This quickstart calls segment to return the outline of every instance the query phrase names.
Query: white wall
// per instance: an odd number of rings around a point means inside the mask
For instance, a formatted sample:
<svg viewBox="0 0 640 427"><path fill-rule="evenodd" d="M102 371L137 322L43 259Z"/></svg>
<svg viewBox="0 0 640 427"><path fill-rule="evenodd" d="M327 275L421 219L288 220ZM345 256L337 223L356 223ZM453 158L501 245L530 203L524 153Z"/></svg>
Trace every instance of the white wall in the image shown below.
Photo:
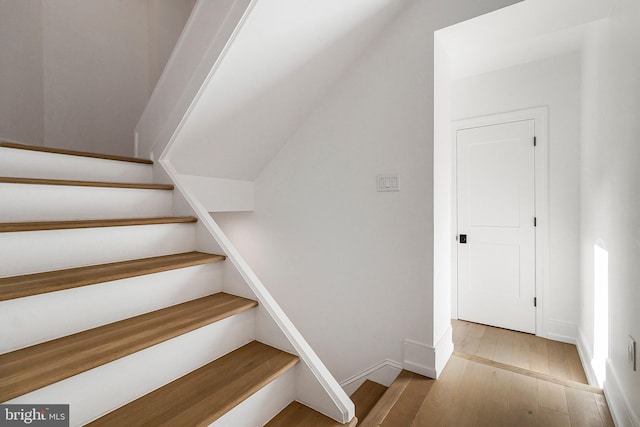
<svg viewBox="0 0 640 427"><path fill-rule="evenodd" d="M303 120L360 53L380 32L397 13L406 0L329 0L301 2L297 0L260 0L250 6L250 12L217 66L214 73L201 90L198 100L183 123L172 147L171 161L181 173L241 180L255 180L262 170L277 153Z"/></svg>
<svg viewBox="0 0 640 427"><path fill-rule="evenodd" d="M197 0L148 0L148 26L149 52L148 56L149 78L149 91L151 92L159 78L178 38Z"/></svg>
<svg viewBox="0 0 640 427"><path fill-rule="evenodd" d="M193 0L126 0L100 1L52 0L26 1L3 0L0 4L1 30L2 44L0 55L3 59L0 69L0 138L31 144L123 155L133 155L134 128L168 56L192 7Z"/></svg>
<svg viewBox="0 0 640 427"><path fill-rule="evenodd" d="M580 53L573 53L530 63L472 77L454 81L452 95L452 117L457 120L543 106L548 106L549 121L548 140L549 172L549 253L550 265L546 313L546 327L549 337L575 343L577 336L579 281L580 155Z"/></svg>
<svg viewBox="0 0 640 427"><path fill-rule="evenodd" d="M0 138L36 145L43 145L44 135L44 115L43 106L44 94L42 74L43 70L42 26L41 15L42 0L0 0L0 65Z"/></svg>
<svg viewBox="0 0 640 427"><path fill-rule="evenodd" d="M147 0L109 1L44 0L43 5L44 85L45 139L44 144L48 146L114 154L133 154L133 128L145 105L148 93L147 48Z"/></svg>
<svg viewBox="0 0 640 427"><path fill-rule="evenodd" d="M446 2L410 1L387 29L364 53L300 125L295 133L256 179L256 212L244 214L213 214L216 219L335 376L341 381L387 359L404 362L404 340L408 339L425 358L413 361L427 368L429 355L445 331L449 316L448 291L434 292L433 284L433 30L450 23L479 14L486 8L500 6L507 2L491 2L482 6L470 0L458 9L446 9ZM401 191L396 193L376 193L375 174L399 172ZM442 319L434 320L434 305L443 309L437 313Z"/></svg>
<svg viewBox="0 0 640 427"><path fill-rule="evenodd" d="M594 334L594 246L600 238L608 252L609 314L609 357L604 388L618 426L640 426L640 371L632 372L626 361L626 341L628 334L640 341L640 287L638 281L640 270L640 200L638 194L640 175L638 164L640 157L640 101L640 3L635 0L614 0L612 18L593 27L583 54L582 151L581 184L581 250L582 258L581 281L581 308L579 326L581 352L589 359L593 356Z"/></svg>

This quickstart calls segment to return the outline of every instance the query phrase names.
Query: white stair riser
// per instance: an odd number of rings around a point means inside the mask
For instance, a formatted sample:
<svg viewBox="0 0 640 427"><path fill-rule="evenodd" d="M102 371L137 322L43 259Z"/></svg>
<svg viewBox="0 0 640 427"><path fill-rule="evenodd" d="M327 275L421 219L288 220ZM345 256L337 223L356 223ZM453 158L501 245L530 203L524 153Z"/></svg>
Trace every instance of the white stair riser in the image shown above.
<svg viewBox="0 0 640 427"><path fill-rule="evenodd" d="M195 246L194 223L171 224L81 229L37 231L4 233L0 234L0 258L2 262L0 269L0 277L6 277L90 265L129 260L192 251Z"/></svg>
<svg viewBox="0 0 640 427"><path fill-rule="evenodd" d="M294 400L295 384L295 366L271 382L210 425L212 427L263 426L289 404Z"/></svg>
<svg viewBox="0 0 640 427"><path fill-rule="evenodd" d="M11 400L5 403L25 404L58 403L70 404L70 426L82 425L190 372L251 341L253 332L254 320L253 312L250 310L196 330L123 358Z"/></svg>
<svg viewBox="0 0 640 427"><path fill-rule="evenodd" d="M0 222L44 221L87 219L103 219L172 216L172 192L164 190L152 190L90 187L47 185L12 184L0 183Z"/></svg>
<svg viewBox="0 0 640 427"><path fill-rule="evenodd" d="M152 166L144 164L74 156L0 147L0 176L31 178L118 182L130 182L151 183L153 178L152 173Z"/></svg>
<svg viewBox="0 0 640 427"><path fill-rule="evenodd" d="M222 285L222 262L169 271L44 294L0 302L0 354L29 346L166 307L221 291Z"/></svg>

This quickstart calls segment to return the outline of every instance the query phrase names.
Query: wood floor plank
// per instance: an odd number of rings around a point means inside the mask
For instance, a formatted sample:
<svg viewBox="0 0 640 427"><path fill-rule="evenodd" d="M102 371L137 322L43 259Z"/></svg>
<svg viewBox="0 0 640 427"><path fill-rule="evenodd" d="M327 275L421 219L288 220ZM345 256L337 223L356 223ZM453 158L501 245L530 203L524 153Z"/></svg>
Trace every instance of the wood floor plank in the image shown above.
<svg viewBox="0 0 640 427"><path fill-rule="evenodd" d="M257 306L257 302L243 298L223 293L213 295L138 316L9 353L0 356L0 403L5 401L104 364L225 318Z"/></svg>
<svg viewBox="0 0 640 427"><path fill-rule="evenodd" d="M194 252L184 253L90 266L18 276L0 278L0 301L52 292L116 280L176 269L216 262L224 260L226 256Z"/></svg>
<svg viewBox="0 0 640 427"><path fill-rule="evenodd" d="M476 424L478 426L488 427L508 425L509 399L513 374L511 372L499 369L491 369L487 367L487 371L490 375L485 380L485 384L479 391L482 396L481 404Z"/></svg>
<svg viewBox="0 0 640 427"><path fill-rule="evenodd" d="M357 417L346 424L342 424L298 402L294 401L264 426L267 427L290 427L294 426L315 427L354 427L357 423Z"/></svg>
<svg viewBox="0 0 640 427"><path fill-rule="evenodd" d="M549 361L549 366L550 374L556 377L561 378L572 379L566 355L565 354L566 348L565 343L550 340L547 344Z"/></svg>
<svg viewBox="0 0 640 427"><path fill-rule="evenodd" d="M560 378L494 360L499 353L506 360L509 356L509 349L519 348L522 357L531 358L537 352L536 356L544 358L544 347L531 348L539 338L532 335L496 328L487 327L479 340L479 349L482 345L482 341L497 333L496 352L493 359L462 353L459 349L467 340L471 328L463 321L453 321L456 350L438 379L431 386L410 426L415 427L485 426L490 427L536 426L543 427L561 427L585 425L613 425L602 390L570 379L566 374ZM545 340L549 370L557 372L563 368L561 362L566 362L566 344ZM559 347L562 353L555 363L551 362L557 355ZM463 331L455 331L460 326L464 327ZM571 393L573 400L567 398Z"/></svg>
<svg viewBox="0 0 640 427"><path fill-rule="evenodd" d="M475 425L480 411L484 395L483 388L486 384L488 367L480 364L472 363L468 363L462 376L465 386L458 389L451 406L456 409L450 412L445 418L443 424L460 426L465 425Z"/></svg>
<svg viewBox="0 0 640 427"><path fill-rule="evenodd" d="M594 395L588 392L571 388L565 388L565 391L570 419L572 427L602 427L604 424L600 415Z"/></svg>
<svg viewBox="0 0 640 427"><path fill-rule="evenodd" d="M296 364L298 357L254 341L208 364L203 367L156 390L88 424L88 426L123 426L127 425L170 426L207 426Z"/></svg>
<svg viewBox="0 0 640 427"><path fill-rule="evenodd" d="M515 334L514 337L511 364L520 368L530 370L530 359L531 345L530 341L526 335L522 334Z"/></svg>
<svg viewBox="0 0 640 427"><path fill-rule="evenodd" d="M576 346L571 344L564 343L565 351L565 355L569 369L572 381L580 382L588 385L588 381L584 372L580 358L578 354Z"/></svg>
<svg viewBox="0 0 640 427"><path fill-rule="evenodd" d="M556 378L550 375L544 374L515 366L502 363L472 355L455 351L454 355L458 357L464 358L474 362L484 364L534 378L555 383L560 385L594 393L602 394L603 393L602 389L574 381L560 378Z"/></svg>
<svg viewBox="0 0 640 427"><path fill-rule="evenodd" d="M197 222L197 218L193 217L155 217L153 218L139 218L87 220L63 221L38 221L5 223L0 223L0 233L5 232L16 232L35 231L92 228L128 226L185 223Z"/></svg>
<svg viewBox="0 0 640 427"><path fill-rule="evenodd" d="M538 379L537 384L538 382L538 398L540 406L555 411L562 412L568 414L568 409L564 390L564 386L551 382Z"/></svg>
<svg viewBox="0 0 640 427"><path fill-rule="evenodd" d="M569 414L564 412L551 410L545 407L540 407L538 417L538 427L571 427L571 424Z"/></svg>
<svg viewBox="0 0 640 427"><path fill-rule="evenodd" d="M467 335L459 351L469 354L476 354L480 345L481 338L471 335Z"/></svg>
<svg viewBox="0 0 640 427"><path fill-rule="evenodd" d="M460 387L464 380L463 375L467 366L470 362L465 359L453 356L450 359L439 378L430 389L430 391L418 411L411 427L421 427L446 426L446 421L451 411L455 410L453 403Z"/></svg>
<svg viewBox="0 0 640 427"><path fill-rule="evenodd" d="M511 331L504 330L500 330L499 336L496 343L496 347L493 359L499 362L507 364L511 364L514 346L515 334Z"/></svg>
<svg viewBox="0 0 640 427"><path fill-rule="evenodd" d="M536 426L538 422L538 410L539 406L537 388L537 379L526 376L514 374L512 378L512 382L509 400L509 425L524 427L527 426Z"/></svg>
<svg viewBox="0 0 640 427"><path fill-rule="evenodd" d="M360 420L364 420L371 410L386 391L388 387L369 380L366 380L351 396L351 400L355 403L356 417Z"/></svg>
<svg viewBox="0 0 640 427"><path fill-rule="evenodd" d="M481 357L488 358L493 358L497 348L499 333L496 328L486 328L484 332L480 342L477 350L475 354Z"/></svg>
<svg viewBox="0 0 640 427"><path fill-rule="evenodd" d="M378 427L383 421L405 390L414 374L408 371L403 370L374 407L366 418L359 423L359 427Z"/></svg>
<svg viewBox="0 0 640 427"><path fill-rule="evenodd" d="M594 394L594 398L596 402L597 406L602 422L605 427L614 427L614 423L605 397L606 396L598 394Z"/></svg>
<svg viewBox="0 0 640 427"><path fill-rule="evenodd" d="M69 180L47 179L26 178L14 177L0 177L0 183L20 184L39 185L73 186L86 187L101 187L110 188L133 189L164 190L173 190L175 186L167 184L130 183L107 182L101 181L87 181Z"/></svg>
<svg viewBox="0 0 640 427"><path fill-rule="evenodd" d="M487 329L487 327L488 326L477 323L470 323L470 325L468 335L477 338L483 338L484 334Z"/></svg>
<svg viewBox="0 0 640 427"><path fill-rule="evenodd" d="M465 321L454 319L456 320L452 320L452 335L455 349L460 350L465 341L469 331L470 327L470 323Z"/></svg>
<svg viewBox="0 0 640 427"><path fill-rule="evenodd" d="M34 146L3 141L0 141L0 147L10 148L51 153L84 157L128 162L146 164L154 164L151 160L132 157L113 155L91 153L89 152L77 151L50 147Z"/></svg>
<svg viewBox="0 0 640 427"><path fill-rule="evenodd" d="M550 374L549 358L547 344L547 340L543 338L531 335L529 365L531 370L546 374Z"/></svg>
<svg viewBox="0 0 640 427"><path fill-rule="evenodd" d="M384 427L409 426L415 418L421 406L434 383L435 380L414 373L404 391L393 407L379 426Z"/></svg>

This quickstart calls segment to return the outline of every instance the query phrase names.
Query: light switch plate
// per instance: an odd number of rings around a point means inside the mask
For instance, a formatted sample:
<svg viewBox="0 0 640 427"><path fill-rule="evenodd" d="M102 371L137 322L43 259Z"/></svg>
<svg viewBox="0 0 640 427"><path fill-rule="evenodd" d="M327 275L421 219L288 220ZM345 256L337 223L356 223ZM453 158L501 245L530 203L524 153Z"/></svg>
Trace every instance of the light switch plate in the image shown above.
<svg viewBox="0 0 640 427"><path fill-rule="evenodd" d="M399 174L380 174L376 176L377 186L377 192L384 192L399 191Z"/></svg>
<svg viewBox="0 0 640 427"><path fill-rule="evenodd" d="M636 371L637 367L636 350L636 343L632 336L628 336L628 362L633 371Z"/></svg>

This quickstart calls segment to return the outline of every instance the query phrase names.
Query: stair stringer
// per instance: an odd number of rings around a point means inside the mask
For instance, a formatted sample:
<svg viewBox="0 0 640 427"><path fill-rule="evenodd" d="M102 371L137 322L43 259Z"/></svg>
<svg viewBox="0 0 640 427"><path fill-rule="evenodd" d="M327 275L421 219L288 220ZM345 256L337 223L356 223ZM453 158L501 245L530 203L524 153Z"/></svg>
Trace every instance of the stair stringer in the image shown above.
<svg viewBox="0 0 640 427"><path fill-rule="evenodd" d="M159 161L154 164L154 176L161 179L155 182L163 182L167 180L175 186L174 195L174 214L185 215L193 215L198 218L196 236L198 250L216 251L227 256L227 265L231 264L234 268L227 267L223 282L225 291L257 300L259 304L256 316L256 339L273 347L299 355L300 363L296 366L295 395L296 400L343 424L350 422L355 416L355 406L342 388L272 296L258 277L199 200L180 179L180 175L166 158L166 149Z"/></svg>

